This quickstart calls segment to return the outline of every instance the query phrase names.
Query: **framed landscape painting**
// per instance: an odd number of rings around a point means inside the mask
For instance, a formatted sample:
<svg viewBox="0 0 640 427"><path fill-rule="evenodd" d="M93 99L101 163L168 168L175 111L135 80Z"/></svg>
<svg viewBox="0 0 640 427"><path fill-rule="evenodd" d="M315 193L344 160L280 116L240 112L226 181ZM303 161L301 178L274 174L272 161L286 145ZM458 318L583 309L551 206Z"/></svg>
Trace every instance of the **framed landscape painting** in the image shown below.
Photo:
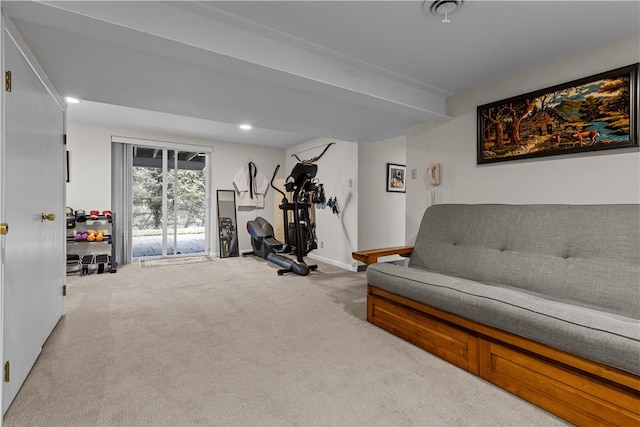
<svg viewBox="0 0 640 427"><path fill-rule="evenodd" d="M477 110L477 164L563 154L631 147L638 147L638 63L629 66L515 97L479 106Z"/></svg>

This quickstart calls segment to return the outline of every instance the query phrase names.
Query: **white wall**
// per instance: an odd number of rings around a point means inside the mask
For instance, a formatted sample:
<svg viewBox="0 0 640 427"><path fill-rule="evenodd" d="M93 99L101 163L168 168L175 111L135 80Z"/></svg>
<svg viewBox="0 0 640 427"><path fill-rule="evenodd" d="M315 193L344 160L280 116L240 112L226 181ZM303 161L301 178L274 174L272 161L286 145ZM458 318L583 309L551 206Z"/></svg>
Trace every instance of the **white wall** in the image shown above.
<svg viewBox="0 0 640 427"><path fill-rule="evenodd" d="M318 167L317 177L324 186L327 198L336 196L341 210L339 217L332 213L330 209L316 210L316 228L319 248L311 253L309 257L318 259L348 269L355 269L355 262L351 256L352 251L357 250L358 240L358 143L321 138L312 140L286 149L285 177L289 175L297 160L290 156L294 153L300 153L299 157L304 160L319 155L325 145L331 142L336 142L317 163Z"/></svg>
<svg viewBox="0 0 640 427"><path fill-rule="evenodd" d="M118 136L172 142L179 144L200 145L213 147L212 160L212 180L211 223L214 227L217 222L215 214L215 196L218 189L233 190L233 179L238 169L244 164L252 160L263 174L270 179L276 165L283 162L284 150L279 148L270 148L169 135L126 129L103 127L77 123L67 123L67 147L70 152L70 181L67 185L67 205L74 209L99 210L111 209L111 136ZM241 251L251 250L250 238L245 228L246 222L258 215L265 217L268 221L273 221L273 192L270 188L267 193L264 209L239 209L237 217L238 223L239 247ZM217 228L212 230L212 251L218 253ZM284 177L284 171L280 170L278 177Z"/></svg>
<svg viewBox="0 0 640 427"><path fill-rule="evenodd" d="M549 64L543 65L490 84L457 94L448 100L447 113L454 119L442 124L418 125L409 129L407 135L407 169L417 168L419 179L407 181L407 204L406 243L413 244L425 209L431 204L432 194L437 203L496 203L531 204L546 203L575 204L640 203L640 154L637 149L614 150L602 152L559 156L476 166L476 106L636 63L640 61L640 33L629 38ZM426 177L426 166L433 162L441 162L441 186L433 190Z"/></svg>
<svg viewBox="0 0 640 427"><path fill-rule="evenodd" d="M358 250L405 245L405 238L406 198L404 193L386 192L387 163L406 164L406 138L405 135L377 142L358 142L358 209L360 213L358 224ZM408 170L406 178L409 179L410 174Z"/></svg>

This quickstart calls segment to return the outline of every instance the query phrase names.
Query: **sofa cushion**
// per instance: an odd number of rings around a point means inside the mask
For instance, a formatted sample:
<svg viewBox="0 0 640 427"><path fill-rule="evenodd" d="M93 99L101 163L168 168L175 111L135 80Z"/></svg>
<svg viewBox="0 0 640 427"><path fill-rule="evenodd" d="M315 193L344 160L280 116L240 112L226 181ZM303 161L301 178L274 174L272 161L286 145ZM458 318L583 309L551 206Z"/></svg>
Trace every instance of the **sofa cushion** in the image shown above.
<svg viewBox="0 0 640 427"><path fill-rule="evenodd" d="M435 205L425 211L409 266L518 290L553 301L580 306L636 319L640 318L640 205Z"/></svg>
<svg viewBox="0 0 640 427"><path fill-rule="evenodd" d="M640 321L628 317L535 296L516 289L502 287L414 268L408 268L390 264L373 264L367 268L367 281L374 286L488 326L495 327L580 356L640 375Z"/></svg>

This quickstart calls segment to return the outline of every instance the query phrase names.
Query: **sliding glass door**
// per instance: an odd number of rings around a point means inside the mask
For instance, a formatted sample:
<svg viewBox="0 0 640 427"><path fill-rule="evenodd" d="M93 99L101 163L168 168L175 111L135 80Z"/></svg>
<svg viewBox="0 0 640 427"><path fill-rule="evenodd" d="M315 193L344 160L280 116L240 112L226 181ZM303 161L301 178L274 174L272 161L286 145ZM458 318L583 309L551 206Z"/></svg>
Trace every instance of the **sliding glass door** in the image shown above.
<svg viewBox="0 0 640 427"><path fill-rule="evenodd" d="M205 159L207 154L173 150L169 153L168 172L170 185L167 194L167 219L168 251L177 254L201 253L205 252L206 217L205 213L206 198Z"/></svg>
<svg viewBox="0 0 640 427"><path fill-rule="evenodd" d="M134 145L131 180L132 218L132 254L133 258L202 254L208 252L207 189L207 173L208 153L165 148L158 148Z"/></svg>

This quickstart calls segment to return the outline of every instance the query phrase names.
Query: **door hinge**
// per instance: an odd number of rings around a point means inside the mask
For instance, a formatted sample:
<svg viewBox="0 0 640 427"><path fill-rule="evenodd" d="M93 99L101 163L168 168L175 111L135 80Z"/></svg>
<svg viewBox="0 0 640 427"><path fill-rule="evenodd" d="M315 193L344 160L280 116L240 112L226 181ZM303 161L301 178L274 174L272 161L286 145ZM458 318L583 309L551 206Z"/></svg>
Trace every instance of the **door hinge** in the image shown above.
<svg viewBox="0 0 640 427"><path fill-rule="evenodd" d="M62 295L65 296L67 295L67 289L66 284L62 286Z"/></svg>
<svg viewBox="0 0 640 427"><path fill-rule="evenodd" d="M10 383L10 362L8 361L6 361L4 368L4 381L8 383L9 381Z"/></svg>
<svg viewBox="0 0 640 427"><path fill-rule="evenodd" d="M5 76L5 88L7 92L11 92L12 88L12 80L11 71L6 71Z"/></svg>

